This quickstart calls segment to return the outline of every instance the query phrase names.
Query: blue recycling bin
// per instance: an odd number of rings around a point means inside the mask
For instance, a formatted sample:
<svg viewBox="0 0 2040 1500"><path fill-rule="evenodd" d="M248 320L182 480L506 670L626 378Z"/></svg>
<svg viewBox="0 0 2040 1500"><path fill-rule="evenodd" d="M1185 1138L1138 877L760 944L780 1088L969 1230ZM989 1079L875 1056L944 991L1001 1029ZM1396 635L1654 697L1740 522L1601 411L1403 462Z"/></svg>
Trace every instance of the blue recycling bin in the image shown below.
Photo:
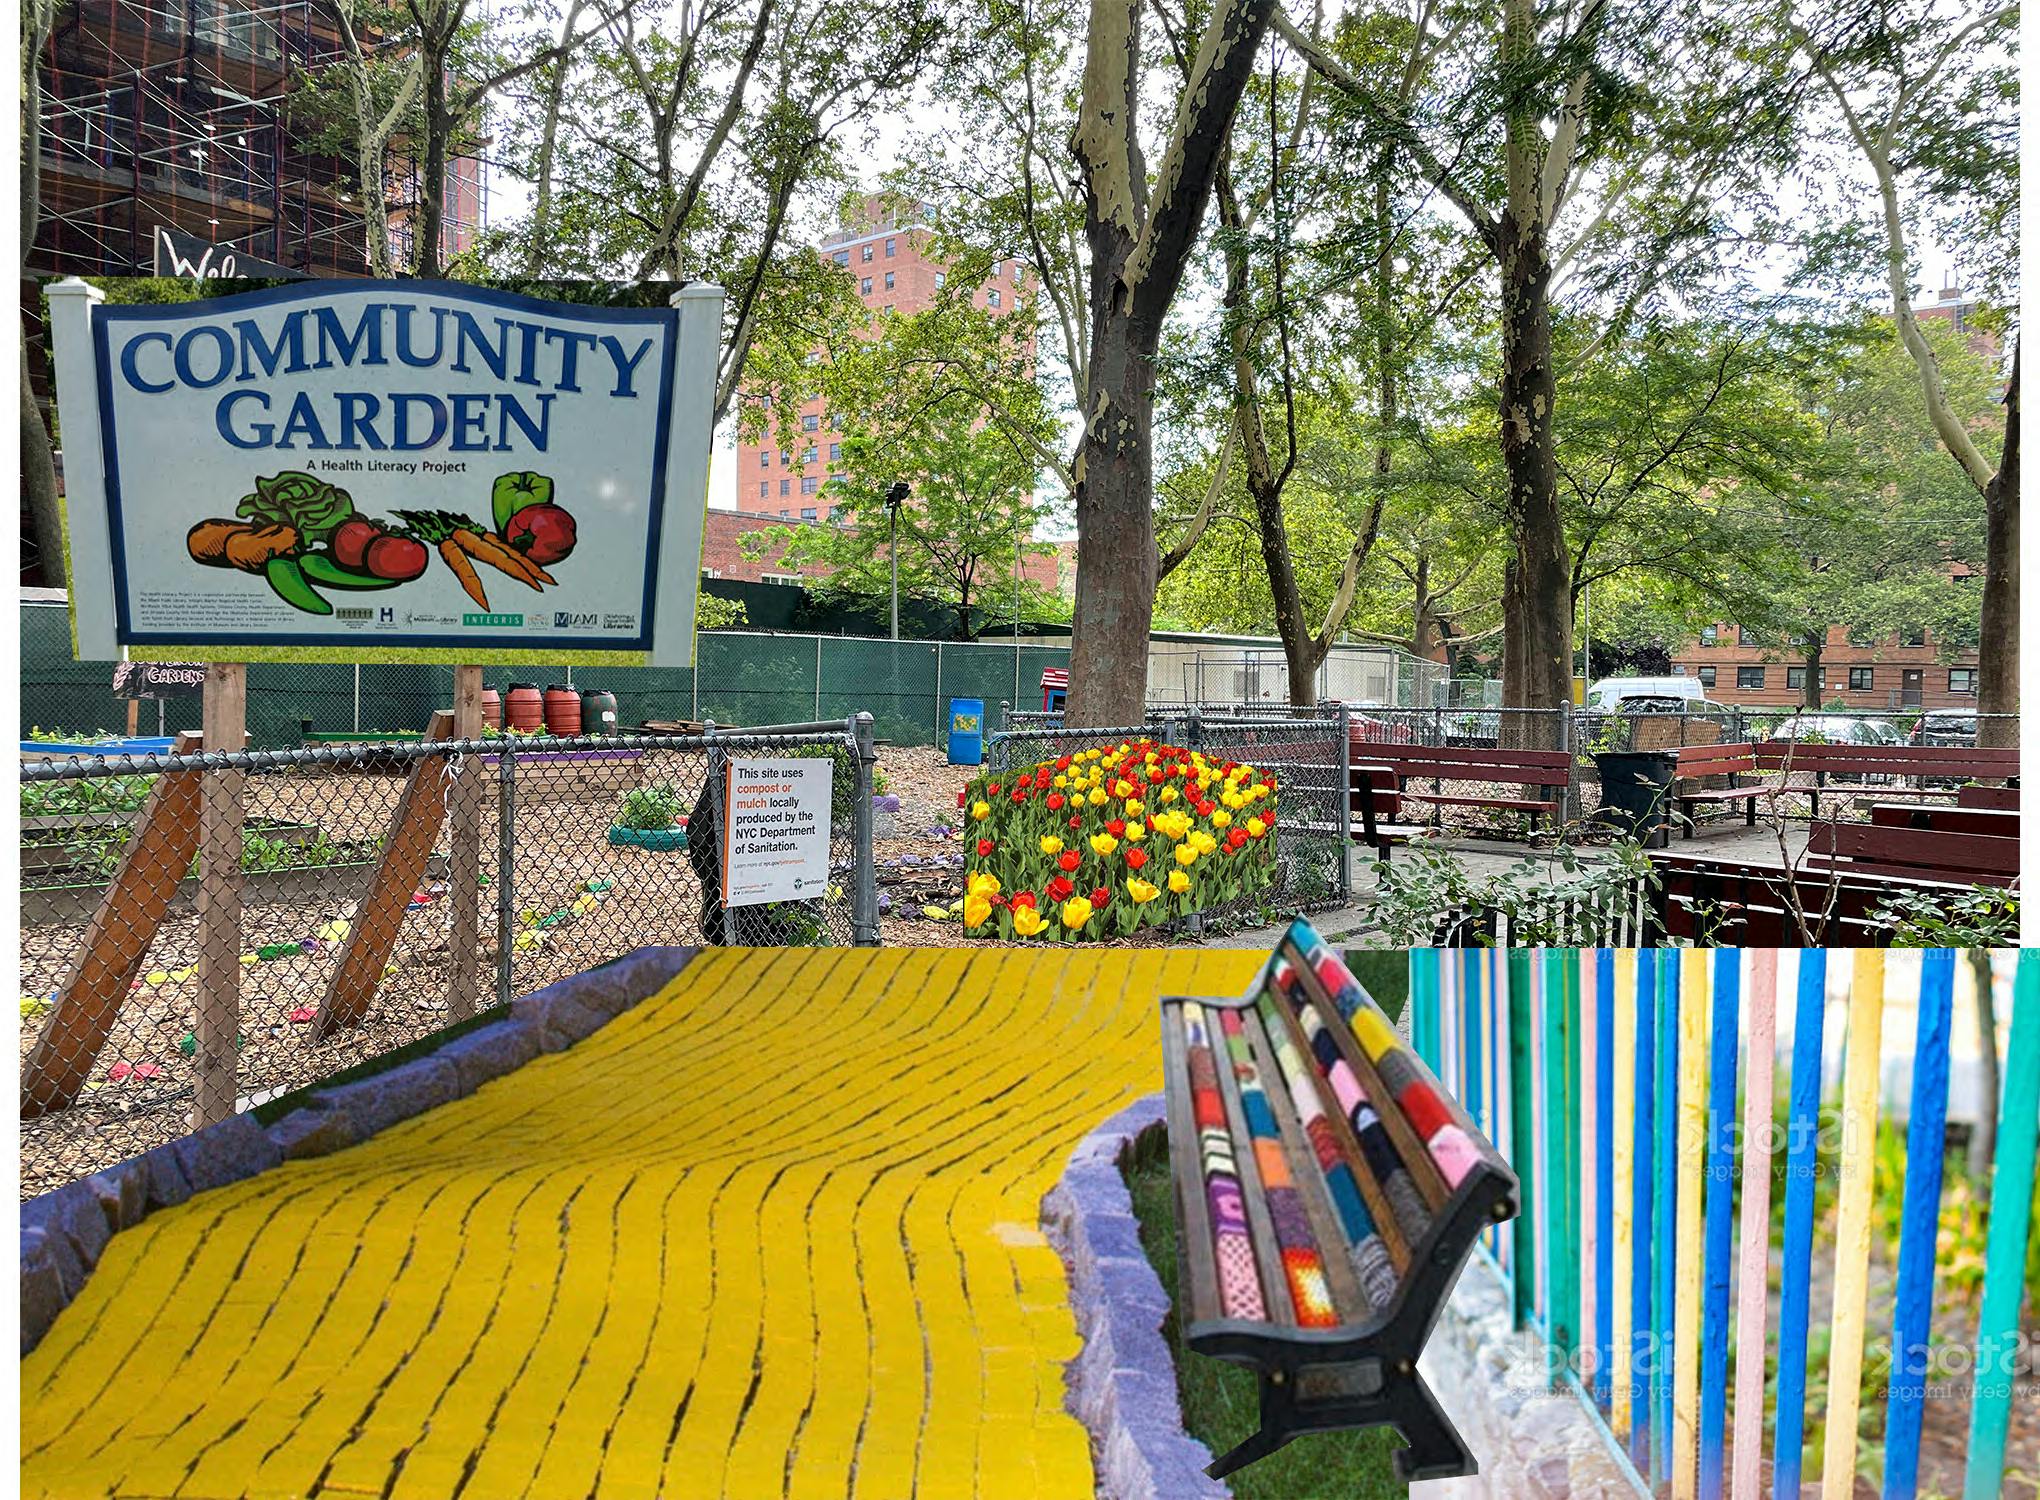
<svg viewBox="0 0 2040 1500"><path fill-rule="evenodd" d="M983 761L984 735L983 730L984 700L971 698L951 698L950 703L950 726L948 738L948 762L953 765L981 765Z"/></svg>

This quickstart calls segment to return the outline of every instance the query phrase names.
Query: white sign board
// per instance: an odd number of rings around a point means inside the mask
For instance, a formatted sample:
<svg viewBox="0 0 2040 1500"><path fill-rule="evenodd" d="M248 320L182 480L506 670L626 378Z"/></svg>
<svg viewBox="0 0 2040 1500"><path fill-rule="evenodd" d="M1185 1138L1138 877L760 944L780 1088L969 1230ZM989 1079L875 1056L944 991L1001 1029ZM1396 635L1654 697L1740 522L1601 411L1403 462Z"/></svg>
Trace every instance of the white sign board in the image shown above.
<svg viewBox="0 0 2040 1500"><path fill-rule="evenodd" d="M830 758L788 759L737 759L727 762L722 826L723 905L730 907L821 898L827 889L834 762Z"/></svg>
<svg viewBox="0 0 2040 1500"><path fill-rule="evenodd" d="M635 653L657 664L690 664L721 296L715 287L684 287L669 306L620 307L557 303L453 283L314 280L283 288L178 303L107 305L81 281L50 288L80 655L190 646L371 661L429 648L482 664L510 652Z"/></svg>

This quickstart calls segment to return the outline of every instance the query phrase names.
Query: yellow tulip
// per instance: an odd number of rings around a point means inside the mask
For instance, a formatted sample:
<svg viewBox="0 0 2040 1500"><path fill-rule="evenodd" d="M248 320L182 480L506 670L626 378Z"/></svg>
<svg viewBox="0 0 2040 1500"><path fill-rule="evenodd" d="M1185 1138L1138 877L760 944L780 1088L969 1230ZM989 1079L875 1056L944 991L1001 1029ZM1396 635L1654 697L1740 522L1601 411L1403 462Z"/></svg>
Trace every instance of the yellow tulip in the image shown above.
<svg viewBox="0 0 2040 1500"><path fill-rule="evenodd" d="M1187 868L1195 863L1199 856L1199 852L1191 843L1183 843L1178 845L1174 852L1176 861L1179 865Z"/></svg>
<svg viewBox="0 0 2040 1500"><path fill-rule="evenodd" d="M996 876L988 872L979 872L971 875L967 881L967 892L972 895L988 897L999 892L1002 885Z"/></svg>
<svg viewBox="0 0 2040 1500"><path fill-rule="evenodd" d="M1156 885L1136 877L1130 877L1127 883L1127 894L1137 904L1145 904L1155 899L1161 893Z"/></svg>
<svg viewBox="0 0 2040 1500"><path fill-rule="evenodd" d="M1088 803L1093 806L1103 806L1108 800L1108 794L1101 788L1093 788L1088 795Z"/></svg>
<svg viewBox="0 0 2040 1500"><path fill-rule="evenodd" d="M991 907L988 897L980 894L972 894L965 899L963 915L966 927L973 928L983 925L990 917Z"/></svg>
<svg viewBox="0 0 2040 1500"><path fill-rule="evenodd" d="M1088 898L1076 896L1069 899L1062 908L1061 916L1065 927L1074 930L1081 929L1089 920L1093 914L1093 908Z"/></svg>
<svg viewBox="0 0 2040 1500"><path fill-rule="evenodd" d="M1266 831L1266 826L1259 817L1250 817L1247 821L1246 827L1250 837L1257 838L1261 837Z"/></svg>
<svg viewBox="0 0 2040 1500"><path fill-rule="evenodd" d="M1060 836L1052 835L1042 835L1039 839L1039 848L1044 855L1052 857L1057 855L1065 848Z"/></svg>
<svg viewBox="0 0 2040 1500"><path fill-rule="evenodd" d="M1210 821L1214 827L1222 830L1229 826L1232 820L1230 813L1221 808L1213 811Z"/></svg>
<svg viewBox="0 0 2040 1500"><path fill-rule="evenodd" d="M1108 833L1100 833L1092 836L1088 842L1095 853L1101 857L1110 857L1118 847L1118 840Z"/></svg>
<svg viewBox="0 0 2040 1500"><path fill-rule="evenodd" d="M1129 842L1138 843L1144 840L1147 830L1143 824L1136 822L1127 824L1126 837Z"/></svg>
<svg viewBox="0 0 2040 1500"><path fill-rule="evenodd" d="M1165 785L1159 795L1159 800L1164 803L1170 803L1177 800L1179 795L1174 785Z"/></svg>
<svg viewBox="0 0 2040 1500"><path fill-rule="evenodd" d="M1114 780L1111 790L1113 795L1122 798L1130 797L1134 790L1133 785L1123 778Z"/></svg>
<svg viewBox="0 0 2040 1500"><path fill-rule="evenodd" d="M984 801L977 801L971 809L971 815L974 820L981 822L988 818L992 812L988 803Z"/></svg>
<svg viewBox="0 0 2040 1500"><path fill-rule="evenodd" d="M1213 852L1217 846L1216 841L1209 835L1200 830L1189 834L1189 844L1200 855L1207 855Z"/></svg>
<svg viewBox="0 0 2040 1500"><path fill-rule="evenodd" d="M1068 785L1068 777L1064 774L1059 774L1054 777L1053 782L1054 787L1058 789L1066 789Z"/></svg>
<svg viewBox="0 0 2040 1500"><path fill-rule="evenodd" d="M1139 818L1144 813L1144 805L1138 798L1130 798L1126 801L1124 810L1126 815L1129 819Z"/></svg>
<svg viewBox="0 0 2040 1500"><path fill-rule="evenodd" d="M1187 892L1191 886L1191 880L1186 871L1179 869L1170 872L1168 879L1168 886L1171 891L1180 894Z"/></svg>
<svg viewBox="0 0 2040 1500"><path fill-rule="evenodd" d="M1047 927L1048 923L1033 907L1016 905L1013 909L1014 929L1019 936L1030 937L1037 935Z"/></svg>

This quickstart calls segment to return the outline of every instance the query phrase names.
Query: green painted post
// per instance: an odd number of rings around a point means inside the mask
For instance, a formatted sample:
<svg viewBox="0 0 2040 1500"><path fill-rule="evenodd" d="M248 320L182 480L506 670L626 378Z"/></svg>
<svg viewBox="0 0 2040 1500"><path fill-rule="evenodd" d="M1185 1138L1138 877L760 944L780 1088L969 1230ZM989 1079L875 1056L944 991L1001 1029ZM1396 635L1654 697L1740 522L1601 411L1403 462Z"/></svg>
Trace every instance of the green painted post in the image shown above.
<svg viewBox="0 0 2040 1500"><path fill-rule="evenodd" d="M1518 947L1507 950L1510 1142L1507 1154L1520 1182L1521 1210L1513 1224L1513 1297L1515 1326L1526 1326L1534 1305L1538 1271L1535 1250L1537 1216L1543 1206L1538 1200L1541 1173L1536 1162L1535 1089L1532 1064L1533 1032L1530 950Z"/></svg>
<svg viewBox="0 0 2040 1500"><path fill-rule="evenodd" d="M1544 995L1543 1035L1545 1151L1542 1166L1548 1204L1546 1321L1555 1382L1576 1351L1579 1339L1579 1152L1580 1092L1578 951L1549 948L1543 951Z"/></svg>
<svg viewBox="0 0 2040 1500"><path fill-rule="evenodd" d="M1964 1500L1996 1500L2002 1486L2019 1339L2019 1317L2036 1166L2036 1140L2040 1140L2040 950L2026 949L2019 952L2014 990L2012 1028L2006 1063L1986 1247L1984 1287L1977 1340L1969 1449L1965 1473Z"/></svg>

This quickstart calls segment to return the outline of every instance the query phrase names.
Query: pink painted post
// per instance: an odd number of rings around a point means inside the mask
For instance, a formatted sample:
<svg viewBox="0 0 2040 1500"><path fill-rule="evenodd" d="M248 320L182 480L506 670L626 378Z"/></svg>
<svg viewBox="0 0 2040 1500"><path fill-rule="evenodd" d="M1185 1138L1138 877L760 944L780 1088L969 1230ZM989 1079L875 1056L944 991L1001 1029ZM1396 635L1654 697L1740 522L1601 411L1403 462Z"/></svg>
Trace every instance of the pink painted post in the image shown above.
<svg viewBox="0 0 2040 1500"><path fill-rule="evenodd" d="M1741 1224L1731 1491L1734 1500L1762 1500L1761 1471L1768 1299L1767 1271L1770 1180L1773 1149L1773 1082L1778 954L1775 949L1752 950L1746 1090L1743 1129Z"/></svg>
<svg viewBox="0 0 2040 1500"><path fill-rule="evenodd" d="M1578 1226L1580 1312L1575 1365L1583 1385L1592 1393L1600 1357L1597 1314L1597 1134L1606 1125L1597 1119L1597 1094L1594 1081L1598 1042L1596 1029L1598 967L1593 949L1576 951L1580 992L1579 1014L1580 1140L1576 1171L1581 1196Z"/></svg>

